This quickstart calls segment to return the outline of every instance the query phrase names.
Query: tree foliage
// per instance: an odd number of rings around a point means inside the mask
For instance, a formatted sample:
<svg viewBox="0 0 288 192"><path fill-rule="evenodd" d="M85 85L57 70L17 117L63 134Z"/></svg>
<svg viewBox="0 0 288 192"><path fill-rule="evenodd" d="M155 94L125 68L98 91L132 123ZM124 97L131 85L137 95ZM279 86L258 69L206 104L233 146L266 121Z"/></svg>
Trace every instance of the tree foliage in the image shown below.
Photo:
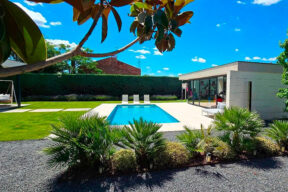
<svg viewBox="0 0 288 192"><path fill-rule="evenodd" d="M277 58L278 61L276 62L279 64L283 67L282 81L283 85L288 85L288 39L287 39L283 42L285 43L280 44L280 47L284 49L284 50ZM281 98L282 98L286 99L285 104L286 107L285 108L286 112L288 109L288 88L281 88L278 93L277 95Z"/></svg>
<svg viewBox="0 0 288 192"><path fill-rule="evenodd" d="M29 16L24 11L9 0L0 0L0 66L10 55L12 49L25 63L34 65L32 69L27 69L24 67L13 73L10 69L9 74L17 74L42 68L52 65L67 58L80 55L89 57L104 56L109 56L114 55L122 51L131 46L136 42L142 43L149 40L154 40L156 46L160 52L171 51L175 48L175 35L181 37L182 32L180 27L187 23L193 15L192 11L181 12L182 8L194 0L76 0L28 0L39 3L60 3L64 2L73 6L73 20L80 25L90 19L94 20L90 28L77 47L66 54L62 54L62 57L56 57L46 60L49 55L49 47L46 46L43 35L37 26ZM105 54L90 54L85 50L81 49L83 45L88 39L97 24L99 19L102 19L102 38L101 42L105 41L108 33L108 19L112 12L117 24L118 30L122 30L122 21L120 16L117 11L118 7L126 6L130 5L130 12L129 16L135 18L130 27L130 31L137 37L136 41L119 50ZM5 69L1 69L3 77Z"/></svg>

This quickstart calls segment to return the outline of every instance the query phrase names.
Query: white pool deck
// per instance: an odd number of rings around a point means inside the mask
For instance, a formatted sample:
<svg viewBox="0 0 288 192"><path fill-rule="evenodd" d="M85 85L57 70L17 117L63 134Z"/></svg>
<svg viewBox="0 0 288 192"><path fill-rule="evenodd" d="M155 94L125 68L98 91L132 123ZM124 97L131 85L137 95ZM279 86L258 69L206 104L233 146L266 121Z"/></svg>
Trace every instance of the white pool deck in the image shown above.
<svg viewBox="0 0 288 192"><path fill-rule="evenodd" d="M175 118L180 122L178 123L163 123L161 128L160 130L161 132L176 131L182 131L184 130L183 126L187 126L191 129L200 129L202 123L204 127L208 127L213 121L214 120L210 118L202 115L202 108L197 106L192 105L182 102L184 103L151 103L156 105L164 110ZM87 113L84 115L92 116L97 113L101 116L105 116L108 117L113 110L118 104L102 104Z"/></svg>

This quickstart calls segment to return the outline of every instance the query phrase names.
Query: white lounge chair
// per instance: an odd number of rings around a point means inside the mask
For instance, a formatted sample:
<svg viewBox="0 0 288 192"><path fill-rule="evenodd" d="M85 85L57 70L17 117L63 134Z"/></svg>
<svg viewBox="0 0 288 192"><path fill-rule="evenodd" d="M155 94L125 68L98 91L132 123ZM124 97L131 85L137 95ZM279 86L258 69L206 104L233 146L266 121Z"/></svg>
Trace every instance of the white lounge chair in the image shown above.
<svg viewBox="0 0 288 192"><path fill-rule="evenodd" d="M223 113L224 110L226 106L226 104L221 102L218 102L217 107L218 108L206 109L202 109L202 116L205 112L206 115L211 116L215 116L215 114L219 113Z"/></svg>
<svg viewBox="0 0 288 192"><path fill-rule="evenodd" d="M122 104L128 104L128 95L126 94L127 95L122 95Z"/></svg>
<svg viewBox="0 0 288 192"><path fill-rule="evenodd" d="M144 103L146 104L150 104L150 96L148 95L144 95Z"/></svg>
<svg viewBox="0 0 288 192"><path fill-rule="evenodd" d="M135 104L139 104L140 103L139 100L139 95L133 95L133 103Z"/></svg>

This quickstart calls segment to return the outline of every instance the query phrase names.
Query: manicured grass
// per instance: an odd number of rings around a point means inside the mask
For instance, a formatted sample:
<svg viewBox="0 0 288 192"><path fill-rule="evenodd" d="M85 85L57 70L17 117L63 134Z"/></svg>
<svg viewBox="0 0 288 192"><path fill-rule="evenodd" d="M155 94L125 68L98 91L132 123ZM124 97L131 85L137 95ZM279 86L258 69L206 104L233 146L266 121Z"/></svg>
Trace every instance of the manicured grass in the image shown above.
<svg viewBox="0 0 288 192"><path fill-rule="evenodd" d="M37 139L41 139L49 135L51 130L51 124L57 124L60 116L71 113L79 113L79 115L84 114L84 112L66 112L44 113L32 113L26 112L24 113L0 113L0 141L24 140Z"/></svg>
<svg viewBox="0 0 288 192"><path fill-rule="evenodd" d="M106 103L121 103L121 101L42 101L38 102L23 102L23 104L30 104L27 106L21 108L34 109L38 109L57 108L63 109L72 108L94 108L101 104ZM170 100L168 101L150 101L153 103L159 103L180 102L184 102L184 100ZM129 101L129 103L133 103L133 101ZM143 103L143 101L140 102Z"/></svg>
<svg viewBox="0 0 288 192"><path fill-rule="evenodd" d="M49 135L51 128L51 124L57 123L60 116L64 114L75 113L83 114L86 112L61 112L41 113L37 113L26 112L22 113L0 113L0 141L24 140L37 139L41 139ZM73 108L92 108L96 107L101 104L106 103L120 103L120 101L86 101L77 102L79 101L63 102L56 102L22 102L25 104L31 104L22 108L33 109L45 109L49 108L53 109L58 108L62 109ZM152 103L159 102L183 102L183 100L174 100L170 101L152 101Z"/></svg>

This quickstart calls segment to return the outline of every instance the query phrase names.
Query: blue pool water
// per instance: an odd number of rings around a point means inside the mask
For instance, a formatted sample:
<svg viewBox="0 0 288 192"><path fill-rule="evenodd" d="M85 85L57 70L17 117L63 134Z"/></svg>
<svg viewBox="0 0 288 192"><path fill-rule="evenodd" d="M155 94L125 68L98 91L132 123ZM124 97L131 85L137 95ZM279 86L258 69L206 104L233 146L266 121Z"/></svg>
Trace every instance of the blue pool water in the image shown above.
<svg viewBox="0 0 288 192"><path fill-rule="evenodd" d="M133 122L133 119L139 120L141 117L145 120L147 121L151 121L155 123L173 123L180 122L162 109L155 105L151 104L148 105L117 105L108 117L108 122L109 120L112 125L126 125L130 123L128 122Z"/></svg>

